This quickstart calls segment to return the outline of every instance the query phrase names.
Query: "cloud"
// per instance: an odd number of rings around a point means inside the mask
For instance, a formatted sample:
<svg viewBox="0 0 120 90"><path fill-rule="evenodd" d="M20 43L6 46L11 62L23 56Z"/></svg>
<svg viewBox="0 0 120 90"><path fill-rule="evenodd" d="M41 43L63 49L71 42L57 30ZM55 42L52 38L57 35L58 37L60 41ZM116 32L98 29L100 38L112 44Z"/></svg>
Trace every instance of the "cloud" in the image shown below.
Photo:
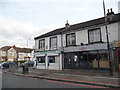
<svg viewBox="0 0 120 90"><path fill-rule="evenodd" d="M73 2L100 2L104 0L2 0L5 2L20 2L18 3L25 2L66 2L64 3L68 2L66 3ZM105 0L103 1L110 2L117 2L119 0Z"/></svg>
<svg viewBox="0 0 120 90"><path fill-rule="evenodd" d="M18 46L23 46L24 48L27 44L27 40L29 40L29 43L30 47L34 46L34 37L35 37L47 32L56 28L58 28L59 25L51 24L49 25L45 28L41 27L37 27L31 24L27 23L21 23L16 21L12 19L6 18L0 18L0 47L4 45L14 45L14 44Z"/></svg>

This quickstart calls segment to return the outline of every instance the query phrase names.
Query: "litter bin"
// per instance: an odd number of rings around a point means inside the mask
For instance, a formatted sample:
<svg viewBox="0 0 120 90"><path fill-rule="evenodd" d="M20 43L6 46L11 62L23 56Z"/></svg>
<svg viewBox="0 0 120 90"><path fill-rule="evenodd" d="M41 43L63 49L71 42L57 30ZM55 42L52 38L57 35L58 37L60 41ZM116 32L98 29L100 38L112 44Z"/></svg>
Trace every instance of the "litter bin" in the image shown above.
<svg viewBox="0 0 120 90"><path fill-rule="evenodd" d="M26 66L23 66L23 74L27 74L29 70L28 71L28 66L24 65Z"/></svg>

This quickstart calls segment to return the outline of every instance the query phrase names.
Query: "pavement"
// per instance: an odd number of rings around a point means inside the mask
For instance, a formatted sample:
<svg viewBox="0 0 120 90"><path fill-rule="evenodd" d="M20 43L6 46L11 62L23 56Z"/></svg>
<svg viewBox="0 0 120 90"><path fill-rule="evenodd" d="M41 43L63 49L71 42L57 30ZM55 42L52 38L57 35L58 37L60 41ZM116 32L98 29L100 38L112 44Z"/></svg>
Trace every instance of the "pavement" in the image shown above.
<svg viewBox="0 0 120 90"><path fill-rule="evenodd" d="M13 74L13 75L22 76L36 78L43 79L52 80L66 82L79 83L93 85L102 86L112 88L120 88L120 83L119 78L120 80L119 73L115 72L114 72L113 76L111 76L109 75L109 71L105 71L91 70L61 70L63 71L57 70L48 70L38 69L30 67L29 70L29 72L24 74L23 73L22 68L21 68L14 70L10 70L10 69L5 71L4 73Z"/></svg>

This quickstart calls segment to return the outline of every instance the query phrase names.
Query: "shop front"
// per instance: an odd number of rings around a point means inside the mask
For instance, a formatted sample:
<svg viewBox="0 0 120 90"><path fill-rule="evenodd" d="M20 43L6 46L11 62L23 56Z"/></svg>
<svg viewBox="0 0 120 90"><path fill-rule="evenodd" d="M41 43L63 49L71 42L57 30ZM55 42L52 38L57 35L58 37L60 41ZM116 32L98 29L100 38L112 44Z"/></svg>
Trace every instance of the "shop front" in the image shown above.
<svg viewBox="0 0 120 90"><path fill-rule="evenodd" d="M61 70L62 69L61 60L61 55L59 51L55 50L56 51L47 51L37 52L35 53L36 61L37 62L36 65L38 69L46 69L57 70Z"/></svg>
<svg viewBox="0 0 120 90"><path fill-rule="evenodd" d="M83 69L92 70L90 69L105 70L109 70L109 63L107 49L106 44L102 44L102 48L101 45L97 44L97 45L88 46L80 47L82 46L72 47L74 48L70 47L63 50L65 50L64 53L64 69L74 69L78 70Z"/></svg>

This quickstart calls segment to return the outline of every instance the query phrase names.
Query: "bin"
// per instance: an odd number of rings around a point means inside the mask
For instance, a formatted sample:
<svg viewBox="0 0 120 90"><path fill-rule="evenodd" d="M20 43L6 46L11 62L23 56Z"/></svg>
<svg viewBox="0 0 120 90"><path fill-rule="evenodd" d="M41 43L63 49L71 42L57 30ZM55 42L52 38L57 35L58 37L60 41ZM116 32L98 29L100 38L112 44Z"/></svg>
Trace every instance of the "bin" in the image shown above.
<svg viewBox="0 0 120 90"><path fill-rule="evenodd" d="M29 66L23 66L23 74L27 74L29 70L28 67Z"/></svg>

